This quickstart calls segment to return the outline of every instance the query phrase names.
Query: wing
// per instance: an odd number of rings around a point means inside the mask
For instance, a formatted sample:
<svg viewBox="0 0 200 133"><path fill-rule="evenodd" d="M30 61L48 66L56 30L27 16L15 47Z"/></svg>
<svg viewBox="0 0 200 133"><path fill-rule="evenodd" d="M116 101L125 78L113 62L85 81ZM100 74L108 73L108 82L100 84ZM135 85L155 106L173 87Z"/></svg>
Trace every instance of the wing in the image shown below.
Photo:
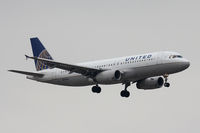
<svg viewBox="0 0 200 133"><path fill-rule="evenodd" d="M43 77L44 75L45 74L36 73L23 71L15 70L8 70L8 71L17 73L26 75L30 75L36 77Z"/></svg>
<svg viewBox="0 0 200 133"><path fill-rule="evenodd" d="M96 69L83 66L68 64L57 62L55 61L42 58L35 57L31 57L26 55L26 58L28 58L36 60L41 61L46 65L50 67L55 68L53 67L65 70L72 72L78 73L83 75L86 76L93 78L94 77L99 73L105 70Z"/></svg>

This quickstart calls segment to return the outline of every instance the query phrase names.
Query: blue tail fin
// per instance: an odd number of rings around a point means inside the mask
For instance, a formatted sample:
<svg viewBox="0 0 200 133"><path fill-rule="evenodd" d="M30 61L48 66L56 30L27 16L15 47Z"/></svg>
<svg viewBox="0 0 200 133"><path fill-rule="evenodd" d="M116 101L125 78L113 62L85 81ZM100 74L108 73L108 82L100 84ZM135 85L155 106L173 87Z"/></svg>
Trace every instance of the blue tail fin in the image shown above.
<svg viewBox="0 0 200 133"><path fill-rule="evenodd" d="M38 38L30 38L31 43L32 47L33 55L35 57L43 58L51 60L53 60L53 59L46 49L43 45ZM44 70L42 69L46 69L50 68L48 66L44 64L40 61L35 60L35 66L37 71Z"/></svg>

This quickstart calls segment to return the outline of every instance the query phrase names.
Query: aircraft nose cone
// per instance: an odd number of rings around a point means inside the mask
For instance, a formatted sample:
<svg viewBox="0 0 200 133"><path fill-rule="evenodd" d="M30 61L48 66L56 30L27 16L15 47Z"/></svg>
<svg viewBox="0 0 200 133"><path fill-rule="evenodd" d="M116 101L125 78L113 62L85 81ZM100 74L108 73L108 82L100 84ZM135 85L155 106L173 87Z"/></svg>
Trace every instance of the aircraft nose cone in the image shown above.
<svg viewBox="0 0 200 133"><path fill-rule="evenodd" d="M187 60L186 59L183 63L183 65L185 68L186 69L190 66L190 62Z"/></svg>

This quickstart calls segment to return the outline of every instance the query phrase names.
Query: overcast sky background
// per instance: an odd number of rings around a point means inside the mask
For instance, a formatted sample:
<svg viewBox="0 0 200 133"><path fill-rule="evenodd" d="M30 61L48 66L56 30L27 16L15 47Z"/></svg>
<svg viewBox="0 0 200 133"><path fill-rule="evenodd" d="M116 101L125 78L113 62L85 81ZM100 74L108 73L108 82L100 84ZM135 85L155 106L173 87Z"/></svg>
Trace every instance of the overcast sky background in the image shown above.
<svg viewBox="0 0 200 133"><path fill-rule="evenodd" d="M45 0L0 0L0 79L1 83L0 92L0 133L45 133L43 132L53 133L57 132L62 133L101 133L105 132L110 133L154 133L158 132L167 133L200 133L200 89L199 84L200 65L199 61L200 39L200 4L199 0L169 0L165 1L161 0L90 0L57 0L53 1ZM24 54L32 55L29 37L39 37L42 42L55 60L68 63L75 63L94 60L138 54L149 52L168 50L172 51L176 51L180 53L191 62L190 68L180 73L170 76L169 81L172 87L146 91L136 89L135 84L129 87L131 95L128 99L120 97L120 91L125 87L121 85L102 86L102 93L98 95L91 92L91 86L75 88L77 87L57 86L48 84L40 83L25 79L25 76L7 72L7 69L16 69L30 71L36 71L32 60L25 61Z"/></svg>

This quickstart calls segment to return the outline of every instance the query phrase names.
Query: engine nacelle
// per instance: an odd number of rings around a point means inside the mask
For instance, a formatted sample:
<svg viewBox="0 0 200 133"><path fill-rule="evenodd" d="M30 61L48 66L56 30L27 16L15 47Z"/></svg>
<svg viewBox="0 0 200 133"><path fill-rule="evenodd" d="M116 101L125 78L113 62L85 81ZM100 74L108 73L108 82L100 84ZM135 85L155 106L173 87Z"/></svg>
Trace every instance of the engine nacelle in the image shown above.
<svg viewBox="0 0 200 133"><path fill-rule="evenodd" d="M150 89L148 90L153 89L157 89L162 87L164 83L164 81L162 77L150 77L152 78L148 78L143 80L138 81L136 85L138 89L142 89L146 90Z"/></svg>
<svg viewBox="0 0 200 133"><path fill-rule="evenodd" d="M122 78L122 72L121 72L118 70L108 70L103 72L102 72L97 75L96 78L95 78L98 83L103 84L109 84L116 83L116 82L121 80Z"/></svg>

